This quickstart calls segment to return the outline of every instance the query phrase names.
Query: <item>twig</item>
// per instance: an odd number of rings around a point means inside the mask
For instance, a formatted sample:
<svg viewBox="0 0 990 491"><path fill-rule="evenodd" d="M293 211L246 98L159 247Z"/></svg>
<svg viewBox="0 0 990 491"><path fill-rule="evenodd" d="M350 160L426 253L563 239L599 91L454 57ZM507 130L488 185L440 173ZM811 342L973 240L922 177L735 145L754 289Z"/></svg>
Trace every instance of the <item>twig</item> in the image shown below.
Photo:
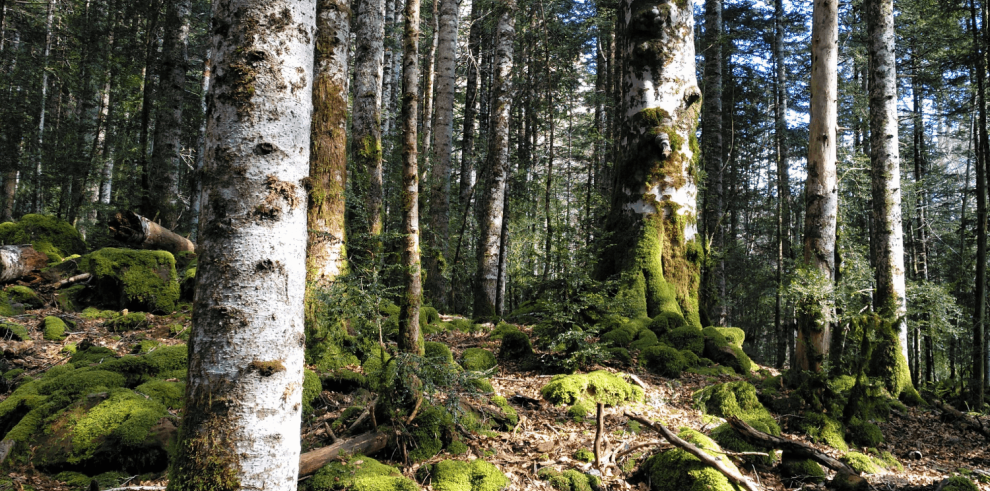
<svg viewBox="0 0 990 491"><path fill-rule="evenodd" d="M600 470L602 469L602 436L604 432L604 404L601 402L597 402L597 425L594 445L595 467Z"/></svg>
<svg viewBox="0 0 990 491"><path fill-rule="evenodd" d="M645 390L649 390L650 386L639 377L637 375L633 374L625 374L637 385L638 385Z"/></svg>
<svg viewBox="0 0 990 491"><path fill-rule="evenodd" d="M630 448L622 451L615 455L614 459L617 460L639 449L643 448L656 446L665 444L667 442L660 441L652 442L644 443L633 446Z"/></svg>
<svg viewBox="0 0 990 491"><path fill-rule="evenodd" d="M360 424L364 422L369 416L373 411L374 404L377 400L377 397L367 405L364 410L350 427L347 429L346 434L352 433Z"/></svg>
<svg viewBox="0 0 990 491"><path fill-rule="evenodd" d="M806 444L792 440L767 434L755 429L737 417L730 417L726 419L731 428L737 432L744 440L766 447L781 449L794 455L811 459L836 471L845 471L853 475L859 475L851 467L825 454Z"/></svg>
<svg viewBox="0 0 990 491"><path fill-rule="evenodd" d="M91 273L81 273L83 274L76 275L69 278L64 279L56 283L54 286L55 289L59 289L66 285L77 282L89 279L92 276Z"/></svg>

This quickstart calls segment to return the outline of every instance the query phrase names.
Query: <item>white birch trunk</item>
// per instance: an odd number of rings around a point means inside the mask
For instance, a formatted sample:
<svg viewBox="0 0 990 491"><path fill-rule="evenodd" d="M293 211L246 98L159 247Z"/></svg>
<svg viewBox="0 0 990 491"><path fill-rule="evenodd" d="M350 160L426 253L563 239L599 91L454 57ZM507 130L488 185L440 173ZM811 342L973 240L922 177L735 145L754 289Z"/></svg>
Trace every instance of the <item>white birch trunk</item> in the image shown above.
<svg viewBox="0 0 990 491"><path fill-rule="evenodd" d="M400 306L400 333L399 346L402 351L423 354L424 350L419 323L419 313L422 294L419 233L419 198L418 145L417 119L419 96L419 76L420 0L406 0L403 41L402 104L402 194L402 233L404 237L402 248L403 281L405 289Z"/></svg>
<svg viewBox="0 0 990 491"><path fill-rule="evenodd" d="M208 47L204 62L202 81L202 93L200 101L202 111L204 116L200 125L197 143L196 170L192 195L190 226L190 241L197 242L201 210L202 178L202 171L204 167L206 144L206 127L207 97L211 81L211 74L212 54Z"/></svg>
<svg viewBox="0 0 990 491"><path fill-rule="evenodd" d="M304 182L309 170L312 77L315 30L315 0L226 0L214 2L211 47L215 80L210 89L199 262L194 308L197 313L189 344L189 366L185 410L169 487L176 489L296 490L300 448L300 423L303 374L305 262L307 232Z"/></svg>
<svg viewBox="0 0 990 491"><path fill-rule="evenodd" d="M46 36L42 66L42 80L39 117L37 143L37 147L34 153L34 183L33 208L35 213L42 214L44 206L43 202L42 167L47 94L48 72L48 64L50 55L52 35L52 27L56 0L49 0L46 21Z"/></svg>

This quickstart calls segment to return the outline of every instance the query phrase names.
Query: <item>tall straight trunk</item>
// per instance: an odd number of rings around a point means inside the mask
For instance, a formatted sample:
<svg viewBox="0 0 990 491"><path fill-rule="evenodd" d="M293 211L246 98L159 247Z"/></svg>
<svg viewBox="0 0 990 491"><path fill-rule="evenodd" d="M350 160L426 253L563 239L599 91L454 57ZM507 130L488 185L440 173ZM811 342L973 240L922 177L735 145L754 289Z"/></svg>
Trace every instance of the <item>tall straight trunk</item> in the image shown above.
<svg viewBox="0 0 990 491"><path fill-rule="evenodd" d="M422 294L420 258L418 204L419 186L417 138L417 120L419 96L419 76L420 0L406 0L403 40L402 117L402 232L404 239L402 246L403 285L405 289L400 306L399 348L404 351L423 355L424 347L419 325L419 315Z"/></svg>
<svg viewBox="0 0 990 491"><path fill-rule="evenodd" d="M181 164L183 110L185 95L185 82L188 65L189 18L192 0L174 0L167 3L164 25L163 57L161 64L153 150L151 157L149 173L151 181L150 191L142 208L144 215L171 229L176 227L181 213L178 184Z"/></svg>
<svg viewBox="0 0 990 491"><path fill-rule="evenodd" d="M204 116L201 122L197 144L197 150L195 178L193 182L192 199L190 214L190 241L197 242L202 202L201 196L203 180L202 175L205 159L206 129L207 97L211 81L212 53L208 50L204 59L202 82L201 109Z"/></svg>
<svg viewBox="0 0 990 491"><path fill-rule="evenodd" d="M356 43L354 54L354 100L352 114L352 171L355 195L365 215L354 220L352 224L354 232L371 234L373 242L377 242L383 228L383 181L382 152L382 84L384 66L385 14L385 0L358 0L354 27Z"/></svg>
<svg viewBox="0 0 990 491"><path fill-rule="evenodd" d="M924 183L927 157L924 138L924 117L922 88L919 79L920 75L914 47L912 47L911 65L913 74L912 81L914 157L914 174L916 186L916 222L917 234L914 239L916 251L915 270L917 277L924 282L929 281L927 223L925 216L928 201ZM931 335L928 331L923 333L916 327L913 335L922 337L926 352L926 358L925 381L930 383L932 366L928 362L927 354L931 343ZM920 370L916 368L913 379L916 384L920 381ZM920 357L915 362L915 367L920 367ZM923 320L928 317L928 313L921 313Z"/></svg>
<svg viewBox="0 0 990 491"><path fill-rule="evenodd" d="M43 172L44 137L48 81L48 69L52 40L52 29L56 0L49 0L46 19L46 33L42 64L42 79L38 125L37 146L33 154L34 166L33 187L33 204L32 208L35 213L43 213L44 199L42 176ZM7 215L7 207L5 206L3 220L7 221L13 218ZM11 202L10 207L12 212L13 203Z"/></svg>
<svg viewBox="0 0 990 491"><path fill-rule="evenodd" d="M306 233L306 194L304 188L309 166L316 0L231 0L213 3L213 24L225 27L210 34L215 78L210 90L199 265L194 304L196 312L189 343L189 369L181 428L170 472L169 489L257 489L295 491L298 479L303 366Z"/></svg>
<svg viewBox="0 0 990 491"><path fill-rule="evenodd" d="M383 137L390 136L391 112L391 103L396 86L395 79L398 74L394 73L399 67L397 61L401 59L397 54L398 48L393 31L397 22L397 18L402 18L397 10L401 7L401 0L383 0L385 4L384 29L383 43L384 47L380 105L381 119L380 126Z"/></svg>
<svg viewBox="0 0 990 491"><path fill-rule="evenodd" d="M71 196L68 214L69 221L74 221L90 194L87 179L94 165L99 147L97 143L97 135L101 127L101 105L103 98L101 91L104 87L106 74L103 52L106 48L109 30L108 0L95 0L88 4L85 20L84 46L79 66L80 84L78 114L78 128L82 143L76 149L77 154L73 184L73 196Z"/></svg>
<svg viewBox="0 0 990 491"><path fill-rule="evenodd" d="M970 0L971 21L970 26L974 40L975 58L975 68L972 75L977 81L978 135L978 148L976 164L976 195L977 213L976 222L977 253L975 287L975 313L973 325L972 366L972 377L969 388L972 407L981 408L984 400L985 368L986 362L984 340L986 301L987 218L987 184L986 179L987 161L990 156L990 142L988 142L987 127L984 51L980 36L976 26L976 9L974 0Z"/></svg>
<svg viewBox="0 0 990 491"><path fill-rule="evenodd" d="M901 357L892 361L896 365L887 368L896 375L887 379L892 383L887 387L895 397L903 391L914 391L910 378L902 371L907 365L906 296L901 201L900 158L898 144L897 93L893 0L870 0L865 4L868 32L869 70L869 126L873 215L874 226L871 238L876 256L876 289L874 295L874 307L881 316L898 322L898 339L888 341L898 343L896 351Z"/></svg>
<svg viewBox="0 0 990 491"><path fill-rule="evenodd" d="M554 232L554 223L551 214L551 199L553 199L553 169L555 157L555 116L554 87L552 73L551 55L547 20L544 10L543 2L539 2L542 20L542 32L544 40L544 59L547 120L549 127L547 170L545 197L544 205L545 229L544 266L542 280L545 285L549 277L549 273L551 269L552 255L552 244Z"/></svg>
<svg viewBox="0 0 990 491"><path fill-rule="evenodd" d="M805 195L804 261L806 267L816 270L831 283L834 276L837 209L838 205L836 163L837 124L838 0L814 0L811 55L812 56L808 167ZM796 358L796 366L801 369L819 371L829 349L831 304L825 300L820 305L810 306L800 314Z"/></svg>
<svg viewBox="0 0 990 491"><path fill-rule="evenodd" d="M613 239L601 256L601 275L605 277L621 274L623 279L618 296L628 304L632 315L653 317L664 312L681 313L691 326L701 329L698 303L699 275L703 249L696 227L697 183L691 170L698 159L695 132L702 103L696 77L693 33L694 19L690 2L644 3L632 0L622 0L617 14L622 64L621 96L621 155L617 161L615 190L606 230Z"/></svg>
<svg viewBox="0 0 990 491"><path fill-rule="evenodd" d="M509 168L509 133L512 93L511 77L513 65L513 45L515 37L515 0L506 0L496 4L497 23L493 56L493 76L491 90L491 122L485 180L482 184L485 195L480 200L477 273L475 281L474 318L493 317L497 311L497 300L499 256L504 208L505 186Z"/></svg>
<svg viewBox="0 0 990 491"><path fill-rule="evenodd" d="M777 227L776 234L777 246L775 323L777 335L776 358L776 367L782 368L785 362L787 349L790 343L793 332L788 323L783 320L783 308L782 301L784 258L792 258L791 243L791 196L788 163L789 150L787 139L787 123L786 116L788 105L787 82L787 72L783 49L784 39L784 19L785 13L782 0L775 0L774 5L775 34L773 47L776 76L775 132L777 177Z"/></svg>
<svg viewBox="0 0 990 491"><path fill-rule="evenodd" d="M145 59L143 68L141 118L139 137L139 157L141 165L141 184L142 196L150 196L152 183L151 166L148 155L152 114L155 88L154 77L157 60L158 47L159 15L162 0L152 0L147 8L149 13L145 28Z"/></svg>
<svg viewBox="0 0 990 491"><path fill-rule="evenodd" d="M345 190L347 171L347 148L348 58L351 17L349 2L342 0L317 0L317 30L312 101L313 105L309 177L307 182L309 191L308 210L307 282L325 286L343 272L346 262L344 253L345 235Z"/></svg>
<svg viewBox="0 0 990 491"><path fill-rule="evenodd" d="M437 48L439 41L439 0L433 0L431 14L432 33L431 41L424 60L425 64L425 70L423 76L422 103L422 113L420 117L420 127L422 131L422 154L428 158L431 156L431 150L433 126L433 116L435 73Z"/></svg>
<svg viewBox="0 0 990 491"><path fill-rule="evenodd" d="M426 288L435 307L443 311L447 310L447 265L449 226L450 186L453 151L453 128L456 75L456 59L458 16L457 0L442 0L440 5L439 20L439 36L437 58L436 124L434 138L431 179L433 184L430 196L430 224L427 236L427 247L430 252L427 261L427 281Z"/></svg>
<svg viewBox="0 0 990 491"><path fill-rule="evenodd" d="M472 1L470 20L470 28L468 46L469 58L466 64L467 80L464 109L460 175L459 196L460 204L463 209L467 208L474 184L474 147L479 88L481 80L480 71L481 38L483 29L481 21L482 12L481 7L481 1Z"/></svg>
<svg viewBox="0 0 990 491"><path fill-rule="evenodd" d="M705 240L707 248L719 250L724 246L724 230L720 223L724 211L723 191L722 84L722 65L723 59L721 45L723 32L722 23L722 0L705 0L704 80L704 97L703 101L701 150L708 181L704 196L705 207L704 214ZM724 326L726 321L725 299L716 298L723 288L716 288L716 282L720 282L725 262L720 259L719 264L703 268L701 308L714 323Z"/></svg>

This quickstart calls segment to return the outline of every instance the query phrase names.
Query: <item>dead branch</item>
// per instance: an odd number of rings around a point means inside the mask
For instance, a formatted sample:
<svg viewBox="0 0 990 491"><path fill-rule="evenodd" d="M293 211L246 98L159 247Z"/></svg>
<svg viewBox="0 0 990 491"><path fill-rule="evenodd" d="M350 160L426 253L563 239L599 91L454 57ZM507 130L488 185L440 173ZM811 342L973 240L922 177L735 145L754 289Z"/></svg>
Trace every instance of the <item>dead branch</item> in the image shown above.
<svg viewBox="0 0 990 491"><path fill-rule="evenodd" d="M625 374L637 385L638 385L645 390L649 390L650 386L638 376L630 373L631 374Z"/></svg>
<svg viewBox="0 0 990 491"><path fill-rule="evenodd" d="M713 457L689 442L680 438L662 424L652 422L648 419L625 412L625 416L651 428L661 433L667 441L693 455L706 464L714 468L723 474L731 481L741 486L750 491L757 491L760 489L752 482L743 476L737 471L730 468L723 463L720 459Z"/></svg>
<svg viewBox="0 0 990 491"><path fill-rule="evenodd" d="M604 431L604 404L601 402L597 402L597 424L594 445L595 467L600 470L602 469L602 438Z"/></svg>
<svg viewBox="0 0 990 491"><path fill-rule="evenodd" d="M797 456L811 459L836 471L846 471L851 474L858 475L854 470L844 463L820 452L807 444L767 434L755 429L737 417L730 417L725 420L744 440L763 446L783 450Z"/></svg>
<svg viewBox="0 0 990 491"><path fill-rule="evenodd" d="M0 283L5 283L17 280L29 275L46 267L48 263L49 259L47 255L37 251L29 244L27 245L9 245L0 247Z"/></svg>
<svg viewBox="0 0 990 491"><path fill-rule="evenodd" d="M164 250L176 254L180 252L195 252L195 244L191 241L153 221L130 211L117 212L109 221L108 226L115 239L137 248L146 249Z"/></svg>
<svg viewBox="0 0 990 491"><path fill-rule="evenodd" d="M77 275L58 281L54 286L55 289L59 289L67 285L81 281L87 280L93 276L89 273L84 273Z"/></svg>
<svg viewBox="0 0 990 491"><path fill-rule="evenodd" d="M299 473L300 478L314 473L327 463L336 458L343 455L354 455L358 454L367 455L373 454L385 448L389 437L385 434L372 431L344 440L338 440L335 444L308 452L301 455Z"/></svg>
<svg viewBox="0 0 990 491"><path fill-rule="evenodd" d="M966 428L981 434L986 438L990 438L990 427L981 420L968 415L958 410L952 406L940 400L935 400L934 405L945 414L954 420L959 422Z"/></svg>

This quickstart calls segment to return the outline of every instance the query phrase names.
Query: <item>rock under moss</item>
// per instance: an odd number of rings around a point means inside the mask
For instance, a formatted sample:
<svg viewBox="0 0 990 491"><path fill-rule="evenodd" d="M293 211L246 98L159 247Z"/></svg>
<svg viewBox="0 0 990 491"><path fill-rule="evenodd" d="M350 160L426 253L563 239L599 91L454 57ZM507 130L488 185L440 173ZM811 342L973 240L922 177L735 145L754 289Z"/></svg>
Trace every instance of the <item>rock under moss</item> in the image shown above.
<svg viewBox="0 0 990 491"><path fill-rule="evenodd" d="M495 367L497 363L495 355L489 351L481 348L467 348L462 354L461 361L461 365L465 370L480 371L488 370Z"/></svg>
<svg viewBox="0 0 990 491"><path fill-rule="evenodd" d="M181 381L171 382L160 379L155 379L137 386L134 390L138 393L147 396L168 408L174 410L180 409L183 405L185 384Z"/></svg>
<svg viewBox="0 0 990 491"><path fill-rule="evenodd" d="M423 409L413 422L410 433L415 442L415 448L409 452L409 461L420 462L432 458L442 451L446 443L451 442L450 435L454 433L454 421L452 415L441 407L430 405Z"/></svg>
<svg viewBox="0 0 990 491"><path fill-rule="evenodd" d="M59 290L55 294L55 302L59 309L66 312L79 312L82 308L81 298L84 294L87 287L84 285L73 285L73 286Z"/></svg>
<svg viewBox="0 0 990 491"><path fill-rule="evenodd" d="M792 486L798 486L805 483L821 483L825 481L825 473L820 464L810 459L792 459L785 456L780 467L781 475L785 478L785 482Z"/></svg>
<svg viewBox="0 0 990 491"><path fill-rule="evenodd" d="M760 402L752 385L744 381L737 381L709 386L695 393L694 400L705 413L725 418L732 416L738 417L756 429L772 435L779 436L781 432L779 425L770 413Z"/></svg>
<svg viewBox="0 0 990 491"><path fill-rule="evenodd" d="M508 417L509 423L513 428L518 424L519 420L517 411L512 407L504 397L500 396L491 396L490 401L502 410L503 414Z"/></svg>
<svg viewBox="0 0 990 491"><path fill-rule="evenodd" d="M716 327L716 328L731 344L741 348L745 340L745 333L742 329L734 327Z"/></svg>
<svg viewBox="0 0 990 491"><path fill-rule="evenodd" d="M507 487L510 483L509 479L495 466L480 459L476 459L469 462L458 460L444 460L430 466L425 473L431 483L432 490L440 491L499 491Z"/></svg>
<svg viewBox="0 0 990 491"><path fill-rule="evenodd" d="M641 351L658 344L659 340L654 332L648 329L643 329L636 335L636 339L628 347L633 350Z"/></svg>
<svg viewBox="0 0 990 491"><path fill-rule="evenodd" d="M34 249L47 255L50 262L58 262L73 254L84 254L88 247L79 233L70 223L52 216L32 214L23 216L18 222L9 222L0 224L0 245L18 245L31 243Z"/></svg>
<svg viewBox="0 0 990 491"><path fill-rule="evenodd" d="M8 287L5 291L8 296L9 302L22 304L31 309L37 309L42 307L46 304L35 291L25 286L15 285Z"/></svg>
<svg viewBox="0 0 990 491"><path fill-rule="evenodd" d="M156 251L104 248L83 257L80 264L81 269L92 274L93 278L89 292L92 301L95 305L118 310L125 309L167 314L176 310L180 295L180 288L175 267L175 260L171 253L164 251Z"/></svg>
<svg viewBox="0 0 990 491"><path fill-rule="evenodd" d="M661 337L670 331L688 325L684 317L678 312L671 311L662 312L654 317L649 325L649 329L653 331L657 336Z"/></svg>
<svg viewBox="0 0 990 491"><path fill-rule="evenodd" d="M844 429L841 423L823 414L810 412L805 414L805 418L802 422L802 428L813 442L826 444L841 451L848 451L849 447L845 440Z"/></svg>
<svg viewBox="0 0 990 491"><path fill-rule="evenodd" d="M687 366L683 356L677 349L664 344L658 344L644 350L640 356L640 364L649 370L662 376L670 378L676 378L680 377L681 373Z"/></svg>
<svg viewBox="0 0 990 491"><path fill-rule="evenodd" d="M538 477L549 482L551 486L559 491L592 491L599 488L601 482L598 477L589 475L581 472L575 469L571 469L561 472L551 467L544 467L538 471Z"/></svg>
<svg viewBox="0 0 990 491"><path fill-rule="evenodd" d="M499 358L509 360L519 360L528 358L533 355L533 351L531 342L528 336L521 331L507 332L503 336L499 352Z"/></svg>
<svg viewBox="0 0 990 491"><path fill-rule="evenodd" d="M752 367L752 363L749 357L745 354L741 348L729 342L723 334L715 327L709 327L704 329L702 333L704 337L704 347L703 356L712 360L716 363L733 368L738 374L747 375L751 372Z"/></svg>
<svg viewBox="0 0 990 491"><path fill-rule="evenodd" d="M712 430L710 436L721 448L737 452L762 452L767 453L767 456L745 456L741 457L744 461L768 466L773 464L776 458L776 454L773 450L754 445L739 436L739 434L727 423L723 423Z"/></svg>
<svg viewBox="0 0 990 491"><path fill-rule="evenodd" d="M679 350L689 350L700 356L704 350L705 341L701 330L690 326L684 326L669 331L664 337L666 342Z"/></svg>
<svg viewBox="0 0 990 491"><path fill-rule="evenodd" d="M596 371L586 374L561 375L554 376L548 384L541 389L541 393L544 398L555 404L572 404L582 399L587 399L597 402L602 402L610 406L620 405L626 402L638 402L643 400L645 392L639 387L628 383L619 376L603 371Z"/></svg>
<svg viewBox="0 0 990 491"><path fill-rule="evenodd" d="M13 323L0 323L0 340L6 341L7 340L14 340L27 341L31 339L25 327L21 325Z"/></svg>
<svg viewBox="0 0 990 491"><path fill-rule="evenodd" d="M47 316L43 322L43 336L45 340L60 341L66 337L67 326L63 320L54 316Z"/></svg>
<svg viewBox="0 0 990 491"><path fill-rule="evenodd" d="M682 491L686 490L731 491L740 491L744 488L729 482L722 473L704 463L698 458L679 448L674 448L652 456L642 466L648 477L654 491ZM692 443L711 455L722 459L723 464L738 472L734 464L720 454L721 448L713 441L699 432L685 428L677 436Z"/></svg>
<svg viewBox="0 0 990 491"><path fill-rule="evenodd" d="M419 487L410 479L403 477L400 471L394 467L383 464L372 458L356 455L344 461L334 461L321 468L305 486L310 491L327 491L340 490L363 491L418 491Z"/></svg>
<svg viewBox="0 0 990 491"><path fill-rule="evenodd" d="M945 486L941 488L944 491L977 491L980 489L974 483L965 477L959 476L953 476L948 479Z"/></svg>
<svg viewBox="0 0 990 491"><path fill-rule="evenodd" d="M850 466L854 470L861 473L870 474L876 474L882 472L883 468L875 464L873 460L870 456L857 452L849 452L841 457L840 460Z"/></svg>

